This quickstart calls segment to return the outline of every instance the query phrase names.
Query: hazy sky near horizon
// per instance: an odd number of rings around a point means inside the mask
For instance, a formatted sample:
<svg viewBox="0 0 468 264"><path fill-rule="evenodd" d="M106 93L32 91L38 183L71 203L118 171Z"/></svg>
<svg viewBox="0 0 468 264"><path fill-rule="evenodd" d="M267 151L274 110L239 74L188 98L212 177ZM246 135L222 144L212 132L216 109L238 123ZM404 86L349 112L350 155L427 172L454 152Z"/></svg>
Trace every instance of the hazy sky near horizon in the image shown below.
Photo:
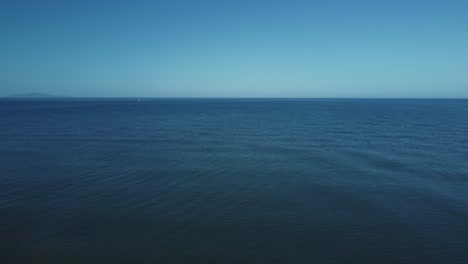
<svg viewBox="0 0 468 264"><path fill-rule="evenodd" d="M468 1L440 0L339 1L335 0L311 1L287 0L281 1L231 0L172 0L162 1L42 0L1 0L0 5L0 96L19 93L40 92L60 95L102 97L437 97L468 98Z"/></svg>

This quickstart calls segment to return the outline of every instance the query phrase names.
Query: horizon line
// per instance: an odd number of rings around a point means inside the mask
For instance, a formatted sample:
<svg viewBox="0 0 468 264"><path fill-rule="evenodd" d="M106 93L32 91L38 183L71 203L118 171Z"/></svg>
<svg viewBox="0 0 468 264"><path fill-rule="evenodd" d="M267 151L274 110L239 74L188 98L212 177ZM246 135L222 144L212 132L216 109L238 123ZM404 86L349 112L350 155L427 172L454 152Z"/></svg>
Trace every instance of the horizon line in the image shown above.
<svg viewBox="0 0 468 264"><path fill-rule="evenodd" d="M63 100L86 99L136 99L134 100L149 99L156 100L160 99L164 100L167 99L171 100L184 99L225 99L291 99L295 100L326 99L387 99L391 100L394 99L402 100L406 99L411 100L430 100L443 99L460 100L464 100L468 99L468 97L406 97L136 97L138 96L126 97L119 96L117 97L109 97L99 96L95 97L89 96L78 97L68 96L34 97L15 97L5 96L0 98L0 100L20 100L25 99L32 100Z"/></svg>

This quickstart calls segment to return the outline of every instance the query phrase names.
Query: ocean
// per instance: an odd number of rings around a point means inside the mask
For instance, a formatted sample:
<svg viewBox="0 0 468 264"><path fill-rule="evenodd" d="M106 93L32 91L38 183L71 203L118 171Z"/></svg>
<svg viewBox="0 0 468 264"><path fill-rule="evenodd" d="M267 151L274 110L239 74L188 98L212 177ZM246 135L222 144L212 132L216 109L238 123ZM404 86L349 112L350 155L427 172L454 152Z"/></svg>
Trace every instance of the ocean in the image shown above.
<svg viewBox="0 0 468 264"><path fill-rule="evenodd" d="M74 99L30 100L0 100L0 264L62 263L340 263L468 263L468 100L387 99Z"/></svg>

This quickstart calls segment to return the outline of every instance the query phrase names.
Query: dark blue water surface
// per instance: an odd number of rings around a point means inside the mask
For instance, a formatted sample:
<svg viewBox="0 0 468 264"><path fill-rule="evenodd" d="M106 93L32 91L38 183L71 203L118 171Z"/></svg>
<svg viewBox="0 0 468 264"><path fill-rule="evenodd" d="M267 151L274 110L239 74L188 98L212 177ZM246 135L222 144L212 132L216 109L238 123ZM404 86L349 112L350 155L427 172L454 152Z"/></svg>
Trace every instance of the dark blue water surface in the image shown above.
<svg viewBox="0 0 468 264"><path fill-rule="evenodd" d="M313 263L468 263L468 100L250 100L71 100L0 100L0 263Z"/></svg>

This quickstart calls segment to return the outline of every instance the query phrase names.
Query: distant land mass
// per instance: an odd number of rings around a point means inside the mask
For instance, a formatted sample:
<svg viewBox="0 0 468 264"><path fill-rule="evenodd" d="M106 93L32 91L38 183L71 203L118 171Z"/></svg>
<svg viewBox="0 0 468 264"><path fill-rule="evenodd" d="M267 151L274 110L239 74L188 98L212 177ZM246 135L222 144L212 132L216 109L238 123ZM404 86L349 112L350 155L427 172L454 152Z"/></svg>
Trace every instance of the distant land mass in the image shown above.
<svg viewBox="0 0 468 264"><path fill-rule="evenodd" d="M24 94L16 94L4 97L7 98L45 98L72 98L68 96L61 96L48 94L42 93L28 93Z"/></svg>

